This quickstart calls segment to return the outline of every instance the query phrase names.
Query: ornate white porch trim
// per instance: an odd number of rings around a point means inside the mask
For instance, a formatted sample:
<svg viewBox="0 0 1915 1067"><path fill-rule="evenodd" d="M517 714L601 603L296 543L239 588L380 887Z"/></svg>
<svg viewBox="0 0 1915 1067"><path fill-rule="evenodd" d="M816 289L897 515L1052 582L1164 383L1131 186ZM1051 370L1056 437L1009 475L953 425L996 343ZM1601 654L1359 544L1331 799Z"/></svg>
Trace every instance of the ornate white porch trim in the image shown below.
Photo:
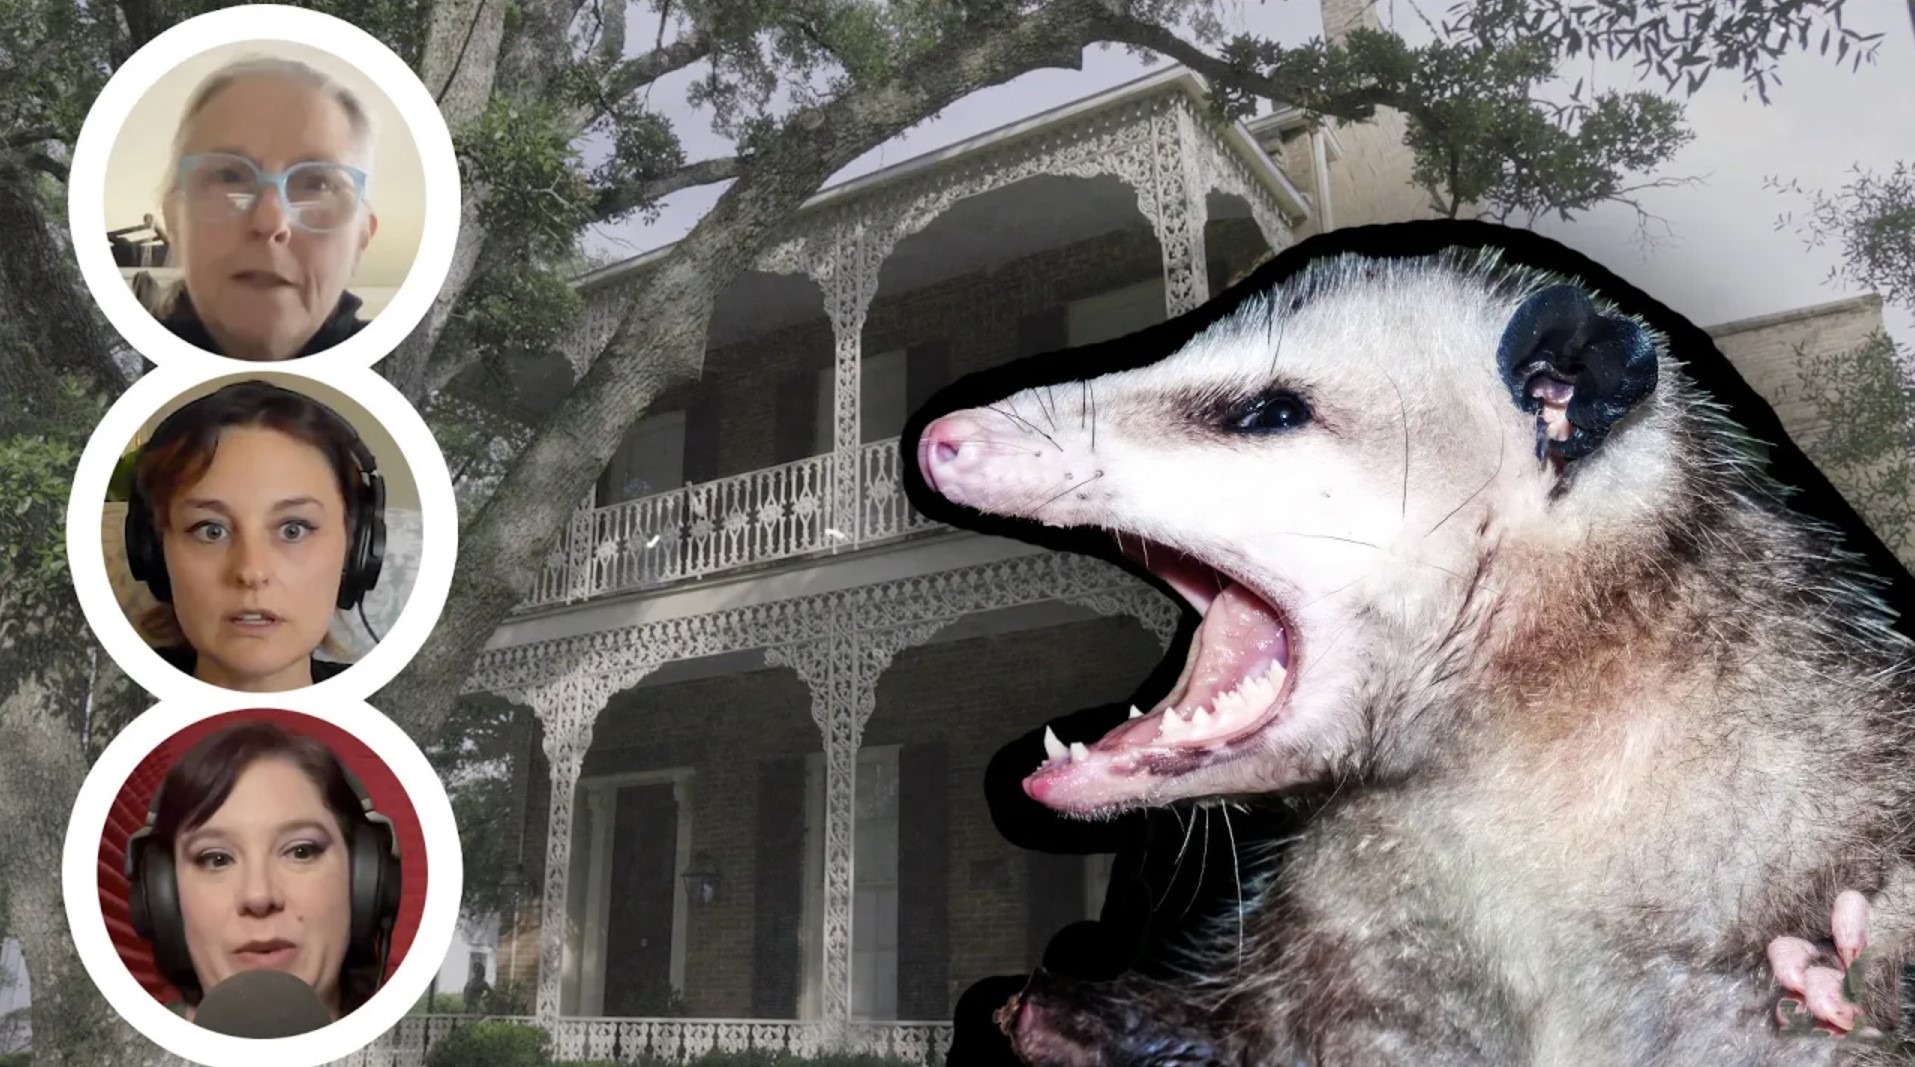
<svg viewBox="0 0 1915 1067"><path fill-rule="evenodd" d="M1166 647L1174 635L1181 608L1123 570L1085 556L1044 553L818 595L490 651L483 655L466 691L491 691L533 705L544 730L552 787L543 898L537 1016L542 1024L557 1024L570 862L573 794L596 718L612 696L671 660L761 649L768 664L792 668L808 686L827 761L823 1040L833 1048L846 1048L853 1038L850 1005L853 831L856 756L865 726L875 708L877 683L898 652L930 640L939 630L969 614L1049 601L1063 601L1101 613L1136 616Z"/></svg>
<svg viewBox="0 0 1915 1067"><path fill-rule="evenodd" d="M1259 230L1274 251L1288 246L1294 238L1276 198L1237 151L1227 146L1188 91L1172 81L1158 91L1089 111L837 204L798 216L793 233L758 256L756 270L807 276L820 287L835 338L833 448L822 472L827 482L823 512L830 530L817 547L856 547L869 532L861 482L863 453L859 407L862 332L884 263L902 240L921 231L959 201L1039 176L1116 177L1131 188L1162 249L1167 316L1174 317L1201 305L1209 295L1204 234L1209 192L1231 193L1247 201ZM577 515L552 556L566 571L560 582L543 573L522 608L553 601L586 599L607 583L594 580L594 570L620 553L625 522L587 510ZM613 338L644 275L606 283L587 290L581 319L564 348L575 373L582 374ZM752 553L735 565L762 562Z"/></svg>
<svg viewBox="0 0 1915 1067"><path fill-rule="evenodd" d="M540 967L535 1012L542 1023L556 1020L560 1011L560 987L566 926L566 893L569 877L574 799L583 761L590 747L594 722L613 694L633 685L664 663L662 657L641 655L621 658L610 663L588 654L579 661L582 668L539 684L497 691L507 699L531 706L539 720L551 777L546 866L540 928Z"/></svg>

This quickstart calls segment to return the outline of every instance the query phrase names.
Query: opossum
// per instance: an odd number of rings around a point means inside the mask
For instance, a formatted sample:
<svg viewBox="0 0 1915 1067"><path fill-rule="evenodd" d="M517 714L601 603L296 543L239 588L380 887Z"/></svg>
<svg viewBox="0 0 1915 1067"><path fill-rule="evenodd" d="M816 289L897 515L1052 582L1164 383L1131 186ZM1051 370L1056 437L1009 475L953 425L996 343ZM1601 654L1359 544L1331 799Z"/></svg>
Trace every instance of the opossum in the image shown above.
<svg viewBox="0 0 1915 1067"><path fill-rule="evenodd" d="M1861 1017L1874 1029L1894 1030L1915 905L1915 698L1910 647L1875 585L1829 526L1798 513L1762 468L1756 443L1691 380L1664 334L1581 280L1472 247L1412 258L1332 256L1257 290L1157 360L950 411L926 422L911 448L927 490L976 514L1100 531L1204 616L1174 691L1101 738L1045 736L1049 758L1023 782L1031 799L1084 820L1192 800L1314 796L1311 818L1275 866L1245 875L1245 901L1183 949L1174 976L1083 982L1040 970L997 1016L1018 1055L1032 1066L1739 1065L1909 1062L1854 1033L1835 1041L1780 1033L1772 1015L1778 970L1799 990L1809 941L1835 942L1845 964L1865 937L1871 955Z"/></svg>

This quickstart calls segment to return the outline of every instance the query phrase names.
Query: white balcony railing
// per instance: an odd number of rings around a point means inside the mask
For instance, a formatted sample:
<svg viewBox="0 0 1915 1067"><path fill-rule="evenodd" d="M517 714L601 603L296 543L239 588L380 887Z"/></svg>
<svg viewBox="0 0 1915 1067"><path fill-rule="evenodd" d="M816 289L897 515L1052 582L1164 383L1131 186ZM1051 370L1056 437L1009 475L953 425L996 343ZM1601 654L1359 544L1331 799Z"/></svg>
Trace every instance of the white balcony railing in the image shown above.
<svg viewBox="0 0 1915 1067"><path fill-rule="evenodd" d="M609 594L653 589L669 583L808 554L883 542L938 526L912 509L902 489L897 438L865 445L859 450L855 530L838 530L831 525L830 494L834 464L832 455L816 456L715 481L693 485L575 514L542 569L521 608L573 602Z"/></svg>
<svg viewBox="0 0 1915 1067"><path fill-rule="evenodd" d="M740 1053L754 1050L806 1057L822 1054L823 1029L820 1023L779 1020L657 1018L562 1018L555 1022L550 1049L554 1059L628 1063L665 1061L682 1064L712 1052ZM858 1022L849 1026L849 1051L934 1067L943 1065L954 1034L949 1022ZM340 1067L422 1067L428 1049L460 1025L478 1021L478 1016L410 1015L365 1049L340 1062ZM494 1018L490 1020L534 1026L536 1021L526 1017Z"/></svg>

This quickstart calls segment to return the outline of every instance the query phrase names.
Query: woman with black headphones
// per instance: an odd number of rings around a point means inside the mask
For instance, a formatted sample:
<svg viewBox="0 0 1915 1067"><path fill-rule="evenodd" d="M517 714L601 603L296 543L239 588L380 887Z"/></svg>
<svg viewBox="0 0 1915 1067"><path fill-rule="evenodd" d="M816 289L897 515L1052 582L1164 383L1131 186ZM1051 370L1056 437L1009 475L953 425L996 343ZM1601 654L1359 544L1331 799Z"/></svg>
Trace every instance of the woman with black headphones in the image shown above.
<svg viewBox="0 0 1915 1067"><path fill-rule="evenodd" d="M334 1021L363 1005L381 985L401 895L398 839L390 820L374 809L364 789L326 745L265 721L251 720L221 729L195 744L167 774L151 804L146 825L131 835L126 848L128 902L135 931L152 945L158 971L182 996L168 1008L191 1021L205 992L246 969L272 968L294 975L310 985Z"/></svg>
<svg viewBox="0 0 1915 1067"><path fill-rule="evenodd" d="M345 665L313 658L322 646L338 655L329 635L335 609L363 608L364 595L378 582L385 541L385 487L370 451L346 421L319 401L264 381L233 384L187 404L164 420L138 454L125 519L126 556L132 577L146 584L160 604L145 621L147 630L160 634L160 654L181 670L209 683L237 691L276 692L303 688L345 669Z"/></svg>

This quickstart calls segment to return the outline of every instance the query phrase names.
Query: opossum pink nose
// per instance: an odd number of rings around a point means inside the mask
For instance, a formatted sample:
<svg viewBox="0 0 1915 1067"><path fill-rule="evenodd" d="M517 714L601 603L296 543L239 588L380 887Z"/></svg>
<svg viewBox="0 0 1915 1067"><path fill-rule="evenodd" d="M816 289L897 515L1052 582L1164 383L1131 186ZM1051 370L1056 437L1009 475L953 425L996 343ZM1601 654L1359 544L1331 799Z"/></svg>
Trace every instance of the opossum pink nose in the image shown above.
<svg viewBox="0 0 1915 1067"><path fill-rule="evenodd" d="M981 428L977 421L965 413L959 412L940 417L925 428L920 437L918 455L920 470L926 482L940 494L959 502L953 492L962 470L975 462L980 451Z"/></svg>

